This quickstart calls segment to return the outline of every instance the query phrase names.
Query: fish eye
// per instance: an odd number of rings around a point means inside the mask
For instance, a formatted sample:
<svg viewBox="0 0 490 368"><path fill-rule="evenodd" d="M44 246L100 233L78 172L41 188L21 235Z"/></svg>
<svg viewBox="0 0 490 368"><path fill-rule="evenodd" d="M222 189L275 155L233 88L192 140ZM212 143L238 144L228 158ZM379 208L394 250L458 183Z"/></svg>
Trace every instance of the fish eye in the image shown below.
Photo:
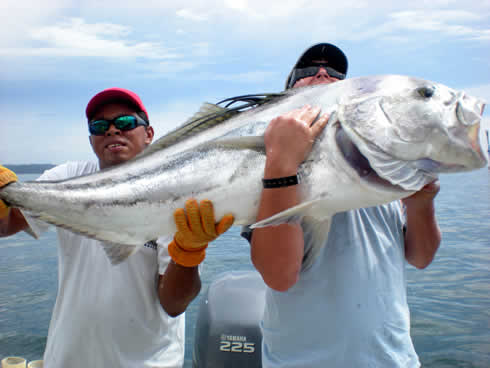
<svg viewBox="0 0 490 368"><path fill-rule="evenodd" d="M422 97L425 98L431 98L434 94L435 91L433 87L429 87L425 86L426 87L421 87L417 89L418 94Z"/></svg>

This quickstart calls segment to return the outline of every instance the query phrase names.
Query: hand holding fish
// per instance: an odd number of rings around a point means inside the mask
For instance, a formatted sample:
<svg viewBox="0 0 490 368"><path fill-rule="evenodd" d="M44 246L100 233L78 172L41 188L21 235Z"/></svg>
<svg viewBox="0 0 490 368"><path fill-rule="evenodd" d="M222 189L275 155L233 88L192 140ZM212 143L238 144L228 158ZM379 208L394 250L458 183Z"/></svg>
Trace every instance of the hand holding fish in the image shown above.
<svg viewBox="0 0 490 368"><path fill-rule="evenodd" d="M15 173L12 171L2 166L0 166L0 188L12 182L17 181L17 177ZM0 219L6 218L9 212L9 208L2 199L1 201L0 199Z"/></svg>
<svg viewBox="0 0 490 368"><path fill-rule="evenodd" d="M420 190L408 197L402 199L402 203L409 209L422 209L428 206L428 205L432 205L432 202L438 193L440 189L440 184L438 180L430 183L426 185Z"/></svg>
<svg viewBox="0 0 490 368"><path fill-rule="evenodd" d="M186 267L193 267L198 265L205 259L205 250L208 244L230 228L235 220L232 214L225 214L218 224L215 224L214 212L212 202L208 200L202 200L199 206L195 199L186 200L185 209L179 208L174 212L174 218L177 229L174 239L168 246L168 251L174 262Z"/></svg>
<svg viewBox="0 0 490 368"><path fill-rule="evenodd" d="M277 117L271 121L266 130L264 136L267 160L266 163L266 175L277 176L295 175L299 166L305 159L311 151L314 142L317 136L322 132L328 121L328 115L326 114L319 116L321 110L320 107L312 107L308 105L301 108L293 110Z"/></svg>

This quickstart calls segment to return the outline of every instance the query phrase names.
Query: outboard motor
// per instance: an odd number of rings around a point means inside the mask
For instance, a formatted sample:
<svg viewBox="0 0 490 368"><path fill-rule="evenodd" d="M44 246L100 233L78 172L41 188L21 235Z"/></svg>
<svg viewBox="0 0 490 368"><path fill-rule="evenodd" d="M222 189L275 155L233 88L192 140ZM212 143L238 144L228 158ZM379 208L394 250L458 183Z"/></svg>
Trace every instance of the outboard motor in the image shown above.
<svg viewBox="0 0 490 368"><path fill-rule="evenodd" d="M265 293L266 287L258 271L234 271L221 274L212 282L201 300L196 323L193 357L193 368L261 368L261 352L262 334L260 328L260 322L262 318L265 302Z"/></svg>

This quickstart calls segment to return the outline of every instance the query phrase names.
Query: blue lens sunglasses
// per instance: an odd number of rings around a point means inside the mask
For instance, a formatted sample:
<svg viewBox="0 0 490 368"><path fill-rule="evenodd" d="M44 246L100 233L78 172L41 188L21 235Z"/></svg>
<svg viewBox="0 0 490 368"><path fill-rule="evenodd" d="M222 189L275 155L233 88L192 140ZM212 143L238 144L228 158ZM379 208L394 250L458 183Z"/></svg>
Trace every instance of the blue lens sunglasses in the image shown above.
<svg viewBox="0 0 490 368"><path fill-rule="evenodd" d="M108 130L112 123L116 129L123 131L128 131L134 129L138 126L149 126L149 123L140 117L131 115L123 115L111 120L107 120L103 119L98 120L90 121L88 125L90 134L98 136L104 135Z"/></svg>

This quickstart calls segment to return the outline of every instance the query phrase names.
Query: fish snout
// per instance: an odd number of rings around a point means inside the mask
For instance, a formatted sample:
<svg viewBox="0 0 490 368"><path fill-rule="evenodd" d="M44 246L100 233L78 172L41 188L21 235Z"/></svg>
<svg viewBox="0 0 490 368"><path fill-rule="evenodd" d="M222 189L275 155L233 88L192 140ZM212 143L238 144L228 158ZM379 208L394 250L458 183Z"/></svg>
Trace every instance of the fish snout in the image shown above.
<svg viewBox="0 0 490 368"><path fill-rule="evenodd" d="M469 151L471 159L466 164L472 168L483 167L487 161L482 149L480 142L480 124L485 106L485 102L481 99L470 96L462 92L458 96L456 111L457 120L461 124L457 130L462 135L466 136L467 140L465 139L469 144L470 151Z"/></svg>
<svg viewBox="0 0 490 368"><path fill-rule="evenodd" d="M467 95L461 92L458 99L456 109L457 118L463 125L470 126L475 124L479 124L484 110L485 105L484 101Z"/></svg>

